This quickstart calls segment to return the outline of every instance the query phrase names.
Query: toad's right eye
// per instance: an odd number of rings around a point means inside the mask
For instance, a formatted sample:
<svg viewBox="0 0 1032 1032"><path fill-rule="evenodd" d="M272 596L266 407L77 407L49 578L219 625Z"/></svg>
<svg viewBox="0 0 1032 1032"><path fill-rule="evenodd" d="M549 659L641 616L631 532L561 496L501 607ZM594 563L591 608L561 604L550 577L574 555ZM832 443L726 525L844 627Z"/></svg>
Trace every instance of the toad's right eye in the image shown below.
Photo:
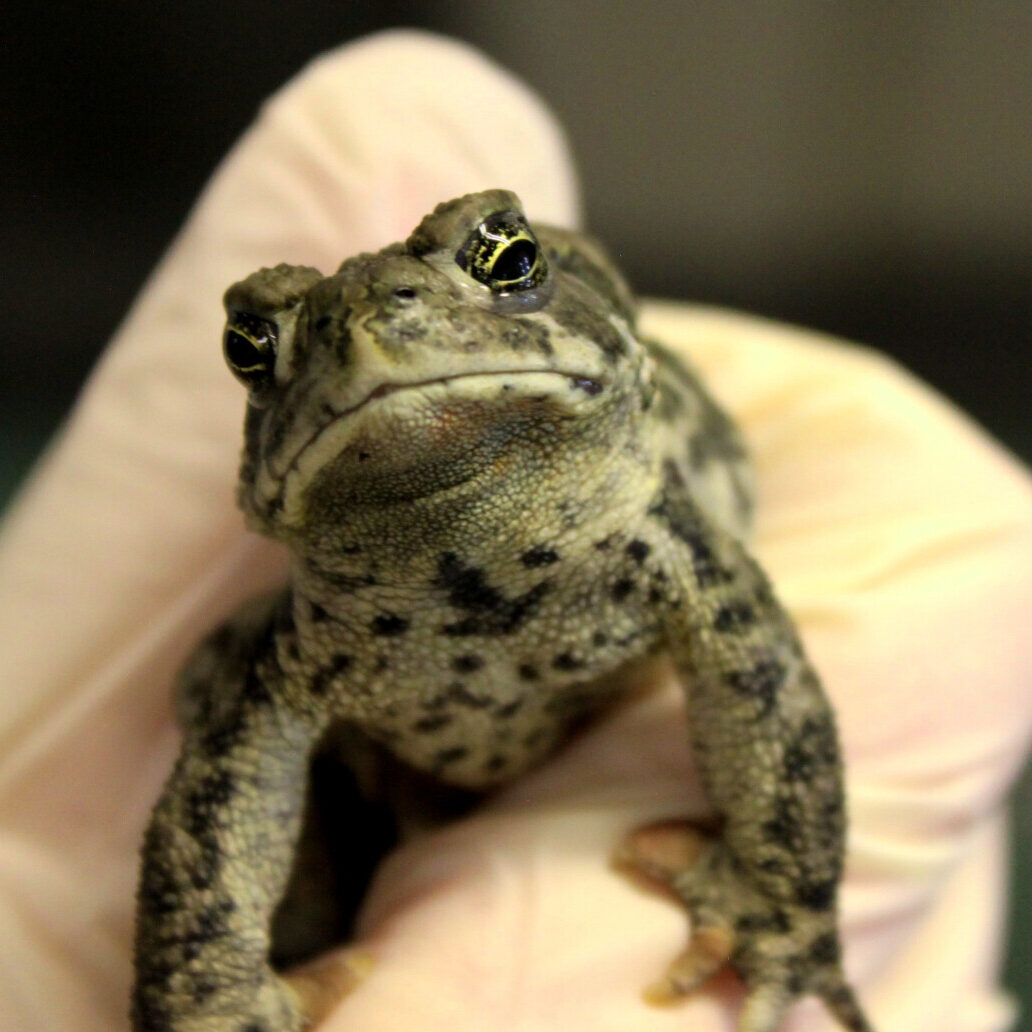
<svg viewBox="0 0 1032 1032"><path fill-rule="evenodd" d="M277 338L277 328L274 322L246 312L232 312L228 321L224 336L223 347L225 359L230 369L238 379L251 389L260 386L271 379L275 362Z"/></svg>

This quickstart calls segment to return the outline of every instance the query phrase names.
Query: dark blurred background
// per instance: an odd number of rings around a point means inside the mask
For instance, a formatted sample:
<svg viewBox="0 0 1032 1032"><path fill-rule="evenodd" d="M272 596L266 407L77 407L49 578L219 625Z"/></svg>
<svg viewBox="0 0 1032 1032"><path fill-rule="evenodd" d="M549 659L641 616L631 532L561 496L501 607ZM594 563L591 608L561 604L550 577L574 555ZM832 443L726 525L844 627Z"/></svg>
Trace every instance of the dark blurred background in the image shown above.
<svg viewBox="0 0 1032 1032"><path fill-rule="evenodd" d="M174 5L108 0L74 4L8 0L4 10L2 193L0 267L3 339L0 349L0 506L66 412L84 376L213 168L266 96L320 51L369 31L402 24L428 27L471 41L529 81L565 123L582 172L588 224L619 258L639 292L727 304L857 339L886 350L959 403L1026 460L1032 460L1032 9L1028 1L849 3L660 0L638 5L522 0L519 4L236 0L182 0ZM1018 794L1016 852L1024 857L1017 881L1009 979L1032 999L1032 783L1027 776Z"/></svg>

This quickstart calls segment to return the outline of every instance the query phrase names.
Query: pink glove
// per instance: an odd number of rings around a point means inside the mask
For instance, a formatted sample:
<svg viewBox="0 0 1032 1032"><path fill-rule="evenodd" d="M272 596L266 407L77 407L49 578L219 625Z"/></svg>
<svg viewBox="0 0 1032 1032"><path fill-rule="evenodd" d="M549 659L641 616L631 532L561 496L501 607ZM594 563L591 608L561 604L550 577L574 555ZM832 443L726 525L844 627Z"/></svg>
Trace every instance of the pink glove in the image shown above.
<svg viewBox="0 0 1032 1032"><path fill-rule="evenodd" d="M259 266L284 261L333 269L343 257L403 237L437 201L495 185L516 190L534 220L570 225L576 221L575 185L559 130L527 90L460 45L418 34L393 32L327 55L272 100L221 169L97 369L69 424L9 516L0 548L0 657L7 666L0 718L0 1030L125 1028L138 847L147 817L178 746L169 703L173 675L199 636L243 599L280 578L285 564L273 546L246 533L231 500L245 398L219 357L222 289ZM796 617L839 713L848 766L852 850L842 899L846 965L880 1032L986 1032L1007 1028L1011 1008L994 987L1002 900L1002 798L1022 759L1032 721L1032 490L1017 464L954 410L877 355L756 320L684 305L646 305L646 330L689 352L747 432L760 475L758 555ZM667 1012L646 1007L638 994L685 942L682 912L636 891L606 867L611 846L636 823L704 809L689 759L682 698L672 682L632 698L537 773L513 785L472 818L407 845L384 864L361 924L359 945L376 959L368 979L327 1019L326 1030L686 1030L730 1029L738 990L728 980ZM828 1029L818 1004L797 1006L788 1029Z"/></svg>

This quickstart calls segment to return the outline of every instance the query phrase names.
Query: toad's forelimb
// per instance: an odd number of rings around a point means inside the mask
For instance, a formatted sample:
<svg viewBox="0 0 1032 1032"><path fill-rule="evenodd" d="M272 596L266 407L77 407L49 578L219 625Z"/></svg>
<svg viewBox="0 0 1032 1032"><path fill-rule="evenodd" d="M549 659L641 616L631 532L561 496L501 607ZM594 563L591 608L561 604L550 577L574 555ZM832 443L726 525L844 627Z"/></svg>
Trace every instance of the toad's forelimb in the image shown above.
<svg viewBox="0 0 1032 1032"><path fill-rule="evenodd" d="M665 598L667 641L688 693L692 742L706 791L721 823L720 837L709 841L692 828L660 825L631 837L617 856L620 863L675 893L689 911L694 928L692 940L651 993L654 999L683 995L729 962L744 980L748 990L738 1032L774 1032L793 999L810 992L821 997L844 1026L854 1032L871 1029L842 976L835 900L842 869L845 825L841 760L831 709L787 615L774 596L766 577L735 537L714 525L689 495L675 470L669 469L649 515L668 531L670 588Z"/></svg>

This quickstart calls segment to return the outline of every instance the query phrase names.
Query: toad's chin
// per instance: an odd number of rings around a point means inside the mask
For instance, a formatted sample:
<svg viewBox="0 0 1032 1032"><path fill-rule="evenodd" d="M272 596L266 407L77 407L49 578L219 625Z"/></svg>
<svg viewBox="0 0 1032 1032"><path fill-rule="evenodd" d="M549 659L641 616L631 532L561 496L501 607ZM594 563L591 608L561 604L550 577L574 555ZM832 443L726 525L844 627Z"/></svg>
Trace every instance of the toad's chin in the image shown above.
<svg viewBox="0 0 1032 1032"><path fill-rule="evenodd" d="M560 424L571 419L599 393L594 382L560 373L536 371L516 374L471 376L396 388L378 394L332 420L299 452L283 479L283 519L288 526L303 527L323 517L338 521L353 511L370 506L380 508L450 491L485 475L505 475L514 440L544 447L556 435Z"/></svg>

